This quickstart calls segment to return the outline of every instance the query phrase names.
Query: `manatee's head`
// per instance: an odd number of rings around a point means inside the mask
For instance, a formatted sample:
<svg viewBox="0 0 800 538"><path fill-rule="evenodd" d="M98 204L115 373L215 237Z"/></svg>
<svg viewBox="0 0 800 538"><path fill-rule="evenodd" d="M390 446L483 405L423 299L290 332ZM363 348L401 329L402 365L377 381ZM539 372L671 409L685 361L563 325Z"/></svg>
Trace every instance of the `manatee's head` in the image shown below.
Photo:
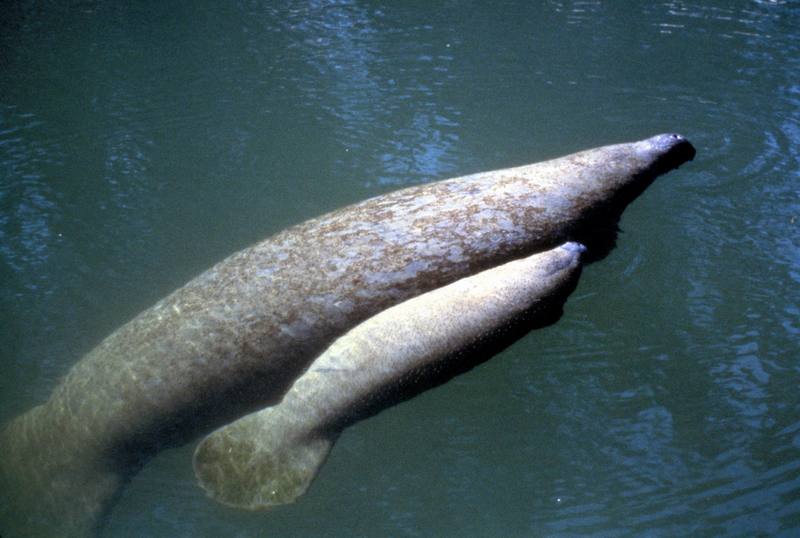
<svg viewBox="0 0 800 538"><path fill-rule="evenodd" d="M596 199L602 199L622 209L645 190L657 177L668 172L693 159L696 152L691 143L680 134L660 134L640 141L597 148L585 152L595 165L593 178L586 177L582 180L595 184L585 186L591 190L597 189L602 192Z"/></svg>
<svg viewBox="0 0 800 538"><path fill-rule="evenodd" d="M686 138L678 134L660 134L637 142L601 147L578 154L583 161L591 163L586 172L579 180L582 184L573 190L572 203L579 207L584 217L578 221L573 238L590 247L586 262L596 261L606 256L615 245L619 219L626 207L644 191L657 177L674 169L694 158L696 150Z"/></svg>
<svg viewBox="0 0 800 538"><path fill-rule="evenodd" d="M668 134L660 134L632 144L635 153L639 154L645 168L649 168L653 179L660 175L678 167L684 163L693 159L696 153L695 149L686 138L679 134L672 133Z"/></svg>

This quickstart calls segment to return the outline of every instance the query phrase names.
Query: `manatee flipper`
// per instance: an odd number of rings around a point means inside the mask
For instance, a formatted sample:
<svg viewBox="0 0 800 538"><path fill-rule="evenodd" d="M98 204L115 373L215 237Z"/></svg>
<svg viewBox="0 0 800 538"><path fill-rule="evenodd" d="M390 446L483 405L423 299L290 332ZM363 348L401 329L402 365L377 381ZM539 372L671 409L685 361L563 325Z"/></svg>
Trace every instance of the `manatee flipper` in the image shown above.
<svg viewBox="0 0 800 538"><path fill-rule="evenodd" d="M255 510L292 502L306 491L330 452L335 439L319 435L298 439L292 432L297 429L296 417L286 415L279 405L246 416L208 436L196 449L193 463L200 485L219 502L234 507Z"/></svg>
<svg viewBox="0 0 800 538"><path fill-rule="evenodd" d="M580 255L585 249L577 243L566 243L560 247L492 268L404 302L367 319L334 342L293 385L278 405L253 413L205 437L194 454L194 469L201 486L215 499L229 506L256 509L292 502L304 493L324 462L339 433L348 425L441 383L487 359L532 328L551 323L575 285L580 267Z"/></svg>

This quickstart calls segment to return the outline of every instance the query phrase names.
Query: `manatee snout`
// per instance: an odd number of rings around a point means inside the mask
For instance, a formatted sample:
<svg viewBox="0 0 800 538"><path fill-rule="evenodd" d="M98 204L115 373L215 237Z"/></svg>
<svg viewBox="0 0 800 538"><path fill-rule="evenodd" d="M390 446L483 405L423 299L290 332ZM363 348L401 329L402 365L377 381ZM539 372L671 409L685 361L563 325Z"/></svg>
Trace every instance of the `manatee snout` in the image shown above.
<svg viewBox="0 0 800 538"><path fill-rule="evenodd" d="M564 270L579 263L582 254L587 251L587 247L581 243L574 241L569 241L558 247L558 251L561 251L562 255L558 256L554 256L550 264L547 269L546 275L549 276Z"/></svg>
<svg viewBox="0 0 800 538"><path fill-rule="evenodd" d="M649 146L651 151L654 150L662 155L661 160L663 163L664 168L668 170L679 166L685 162L693 160L696 154L694 146L682 135L675 133L667 133L654 136L644 141Z"/></svg>
<svg viewBox="0 0 800 538"><path fill-rule="evenodd" d="M568 241L561 246L562 249L578 254L584 253L587 249L586 246L581 243L573 241Z"/></svg>

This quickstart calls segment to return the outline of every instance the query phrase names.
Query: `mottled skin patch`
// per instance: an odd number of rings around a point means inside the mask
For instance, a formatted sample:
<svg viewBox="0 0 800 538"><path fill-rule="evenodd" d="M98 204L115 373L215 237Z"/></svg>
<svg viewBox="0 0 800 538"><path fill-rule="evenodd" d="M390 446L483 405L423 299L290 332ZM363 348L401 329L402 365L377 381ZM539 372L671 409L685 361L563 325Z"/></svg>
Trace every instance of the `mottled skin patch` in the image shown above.
<svg viewBox="0 0 800 538"><path fill-rule="evenodd" d="M659 174L676 167L694 156L692 145L678 135L660 135L640 142L602 147L542 163L458 178L405 189L374 198L294 226L222 261L111 334L73 367L46 403L13 420L0 436L0 485L25 513L36 509L62 523L63 533L79 535L95 526L100 516L111 506L119 487L161 448L181 444L253 410L277 401L303 369L337 337L363 320L399 302L492 266L580 237L587 224L617 217L625 205Z"/></svg>

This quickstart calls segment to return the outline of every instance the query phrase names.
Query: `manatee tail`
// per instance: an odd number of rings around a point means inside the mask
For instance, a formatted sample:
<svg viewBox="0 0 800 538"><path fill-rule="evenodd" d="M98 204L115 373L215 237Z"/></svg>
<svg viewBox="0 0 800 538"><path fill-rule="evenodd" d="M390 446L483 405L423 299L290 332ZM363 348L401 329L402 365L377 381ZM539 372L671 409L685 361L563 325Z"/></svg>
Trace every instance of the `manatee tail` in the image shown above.
<svg viewBox="0 0 800 538"><path fill-rule="evenodd" d="M124 476L114 470L113 465L92 448L84 446L59 428L51 419L51 410L40 405L1 428L0 435L0 536L50 537L54 536L76 538L96 535L108 511L125 480Z"/></svg>
<svg viewBox="0 0 800 538"><path fill-rule="evenodd" d="M201 487L218 502L236 508L259 510L293 502L306 491L326 459L336 439L317 432L298 431L298 424L282 412L279 405L246 416L208 435L196 449L193 460L194 471Z"/></svg>

